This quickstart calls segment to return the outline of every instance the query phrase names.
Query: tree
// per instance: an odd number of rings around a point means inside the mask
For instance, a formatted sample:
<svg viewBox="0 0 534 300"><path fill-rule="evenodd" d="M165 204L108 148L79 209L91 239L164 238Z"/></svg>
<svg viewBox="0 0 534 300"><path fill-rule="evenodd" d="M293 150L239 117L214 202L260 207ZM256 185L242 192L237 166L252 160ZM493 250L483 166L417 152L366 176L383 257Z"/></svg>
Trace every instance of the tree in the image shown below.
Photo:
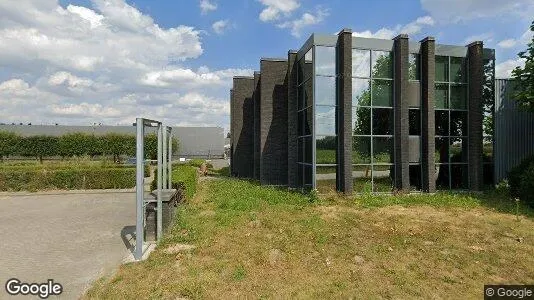
<svg viewBox="0 0 534 300"><path fill-rule="evenodd" d="M17 149L18 144L20 141L20 137L14 133L5 131L0 131L0 161L2 161L5 156L7 156L15 154L18 148Z"/></svg>
<svg viewBox="0 0 534 300"><path fill-rule="evenodd" d="M527 50L519 53L518 54L519 57L525 60L525 64L523 68L519 66L514 69L512 73L512 77L517 81L516 88L514 95L515 100L518 102L520 108L527 111L534 112L534 36L528 46ZM534 20L530 27L531 32L534 32Z"/></svg>
<svg viewBox="0 0 534 300"><path fill-rule="evenodd" d="M27 137L22 140L22 146L21 151L23 151L22 155L26 156L30 156L37 157L42 164L43 160L43 157L48 157L58 155L58 137L42 135L36 135Z"/></svg>

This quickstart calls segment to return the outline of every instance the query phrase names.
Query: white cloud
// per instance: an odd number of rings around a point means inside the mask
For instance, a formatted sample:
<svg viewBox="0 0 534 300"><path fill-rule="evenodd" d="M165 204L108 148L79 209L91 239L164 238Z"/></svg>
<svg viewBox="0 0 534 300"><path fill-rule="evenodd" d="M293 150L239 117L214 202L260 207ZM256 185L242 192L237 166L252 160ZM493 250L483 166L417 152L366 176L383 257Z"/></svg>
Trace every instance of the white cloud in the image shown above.
<svg viewBox="0 0 534 300"><path fill-rule="evenodd" d="M58 72L54 74L50 77L48 81L49 85L54 86L65 85L72 88L81 87L88 87L92 85L93 81L87 78L81 78L74 75L68 72L67 72L61 71L63 72Z"/></svg>
<svg viewBox="0 0 534 300"><path fill-rule="evenodd" d="M498 44L499 47L504 48L513 48L517 43L518 42L514 39L507 39L500 41Z"/></svg>
<svg viewBox="0 0 534 300"><path fill-rule="evenodd" d="M28 89L29 89L29 84L23 80L21 79L12 79L4 82L0 83L0 91L5 93L10 92L24 91Z"/></svg>
<svg viewBox="0 0 534 300"><path fill-rule="evenodd" d="M67 104L55 105L51 107L50 113L53 115L73 117L84 117L88 115L98 115L105 118L109 118L120 117L122 113L119 109L112 107L105 107L100 104L91 104L84 102L79 104Z"/></svg>
<svg viewBox="0 0 534 300"><path fill-rule="evenodd" d="M484 43L488 43L493 41L493 33L487 32L489 33L485 33L468 36L468 37L464 39L463 44L467 45L475 41L483 41Z"/></svg>
<svg viewBox="0 0 534 300"><path fill-rule="evenodd" d="M188 62L202 55L201 31L189 26L179 25L169 28L162 28L147 14L121 0L92 0L89 7L74 5L61 6L58 0L18 0L15 6L9 1L0 1L0 114L3 122L17 122L76 124L82 125L95 123L113 124L131 124L137 115L162 120L170 124L209 125L228 126L228 90L231 85L233 75L251 75L253 70L243 69L210 70L207 66L194 71L186 66Z"/></svg>
<svg viewBox="0 0 534 300"><path fill-rule="evenodd" d="M300 7L300 3L296 0L258 0L266 7L260 12L259 19L264 22L268 22L277 20L282 16L280 15L288 16L295 10Z"/></svg>
<svg viewBox="0 0 534 300"><path fill-rule="evenodd" d="M299 38L301 35L302 30L306 27L314 25L320 23L329 15L328 11L324 9L318 8L314 14L307 12L303 14L300 18L278 24L277 27L282 28L291 28L291 34L296 37Z"/></svg>
<svg viewBox="0 0 534 300"><path fill-rule="evenodd" d="M178 68L164 71L155 71L147 73L141 81L141 83L148 86L161 87L174 86L199 87L203 86L207 87L227 84L233 76L244 75L252 75L254 70L246 70L230 69L213 72L205 71L205 68L196 72L190 69L184 69Z"/></svg>
<svg viewBox="0 0 534 300"><path fill-rule="evenodd" d="M464 21L479 18L486 18L507 16L512 17L519 17L530 21L534 11L534 1L530 0L470 0L421 0L422 7L433 17L443 23Z"/></svg>
<svg viewBox="0 0 534 300"><path fill-rule="evenodd" d="M390 39L401 33L410 35L414 35L420 33L422 29L426 26L433 26L435 23L433 18L429 16L424 16L416 19L416 20L409 23L405 25L398 25L393 28L388 28L384 27L372 33L370 30L361 31L361 32L356 31L351 35L358 37L372 38L385 39Z"/></svg>
<svg viewBox="0 0 534 300"><path fill-rule="evenodd" d="M229 21L227 20L221 20L217 21L212 24L212 28L215 33L220 35L224 33L229 27Z"/></svg>
<svg viewBox="0 0 534 300"><path fill-rule="evenodd" d="M518 46L522 46L526 45L530 42L531 42L533 37L533 33L530 29L525 32L517 39L512 38L503 40L502 41L498 43L498 46L504 49L511 48Z"/></svg>
<svg viewBox="0 0 534 300"><path fill-rule="evenodd" d="M433 26L435 23L433 18L429 16L423 16L425 17L420 17L418 18L414 21L407 24L400 29L399 33L409 34L407 35L417 34L421 31L424 26Z"/></svg>
<svg viewBox="0 0 534 300"><path fill-rule="evenodd" d="M200 4L199 4L201 11L202 14L206 14L211 11L215 11L217 8L218 7L216 3L214 3L209 0L200 0Z"/></svg>
<svg viewBox="0 0 534 300"><path fill-rule="evenodd" d="M525 64L525 60L521 58L516 58L518 59L510 59L496 65L495 68L495 72L496 78L510 78L511 76L512 71L518 66L519 66L523 67Z"/></svg>

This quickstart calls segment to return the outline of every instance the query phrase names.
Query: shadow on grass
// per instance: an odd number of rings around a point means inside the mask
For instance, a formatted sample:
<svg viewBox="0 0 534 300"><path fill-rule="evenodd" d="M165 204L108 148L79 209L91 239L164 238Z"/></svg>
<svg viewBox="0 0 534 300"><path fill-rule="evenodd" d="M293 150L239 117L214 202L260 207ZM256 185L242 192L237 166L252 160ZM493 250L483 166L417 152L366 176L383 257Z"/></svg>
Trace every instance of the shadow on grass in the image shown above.
<svg viewBox="0 0 534 300"><path fill-rule="evenodd" d="M474 193L468 194L472 197L478 200L480 205L487 208L498 212L517 215L525 216L530 218L534 218L534 208L531 207L525 204L520 201L518 202L510 196L509 190L501 190L491 189L485 191L481 193Z"/></svg>

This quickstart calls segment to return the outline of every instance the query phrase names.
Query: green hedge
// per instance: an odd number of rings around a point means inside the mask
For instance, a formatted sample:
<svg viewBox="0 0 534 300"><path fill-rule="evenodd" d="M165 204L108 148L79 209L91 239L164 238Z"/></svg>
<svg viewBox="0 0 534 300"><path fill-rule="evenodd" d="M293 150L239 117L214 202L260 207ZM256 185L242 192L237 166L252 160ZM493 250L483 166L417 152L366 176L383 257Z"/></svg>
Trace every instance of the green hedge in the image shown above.
<svg viewBox="0 0 534 300"><path fill-rule="evenodd" d="M133 188L136 182L136 173L135 168L87 168L49 169L28 168L28 169L12 170L0 169L0 191L17 191L26 190L31 191L57 189L98 189Z"/></svg>
<svg viewBox="0 0 534 300"><path fill-rule="evenodd" d="M198 177L198 173L197 168L184 164L182 165L173 165L172 177L173 187L177 184L182 184L185 186L186 194L186 199L191 199L194 195L196 193ZM155 190L157 186L157 168L154 173L154 179L151 183L151 190Z"/></svg>
<svg viewBox="0 0 534 300"><path fill-rule="evenodd" d="M68 157L88 155L89 156L101 155L112 156L116 162L121 155L134 156L136 149L136 139L135 135L110 133L100 136L83 133L70 133L58 137L54 136L38 135L34 136L24 137L5 131L0 131L0 159L7 156L17 155L37 158L42 162L43 158L55 156ZM154 134L149 134L145 136L145 156L155 160L157 153L157 136ZM173 139L173 151L176 152L179 146L177 139Z"/></svg>

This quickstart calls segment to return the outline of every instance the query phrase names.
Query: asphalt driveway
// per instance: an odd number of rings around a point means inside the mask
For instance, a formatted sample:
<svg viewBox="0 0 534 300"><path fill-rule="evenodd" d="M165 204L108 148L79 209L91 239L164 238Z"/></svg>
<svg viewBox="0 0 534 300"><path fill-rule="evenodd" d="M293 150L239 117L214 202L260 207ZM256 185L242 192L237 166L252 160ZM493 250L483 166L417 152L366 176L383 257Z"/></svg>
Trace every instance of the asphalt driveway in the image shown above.
<svg viewBox="0 0 534 300"><path fill-rule="evenodd" d="M113 271L129 253L126 241L122 238L128 236L135 230L135 194L131 192L117 192L89 193L33 194L29 195L0 193L0 273L1 299L9 297L4 287L7 280L14 277L24 282L46 282L49 278L63 285L64 293L58 298L67 299L75 299L82 295L94 280Z"/></svg>

